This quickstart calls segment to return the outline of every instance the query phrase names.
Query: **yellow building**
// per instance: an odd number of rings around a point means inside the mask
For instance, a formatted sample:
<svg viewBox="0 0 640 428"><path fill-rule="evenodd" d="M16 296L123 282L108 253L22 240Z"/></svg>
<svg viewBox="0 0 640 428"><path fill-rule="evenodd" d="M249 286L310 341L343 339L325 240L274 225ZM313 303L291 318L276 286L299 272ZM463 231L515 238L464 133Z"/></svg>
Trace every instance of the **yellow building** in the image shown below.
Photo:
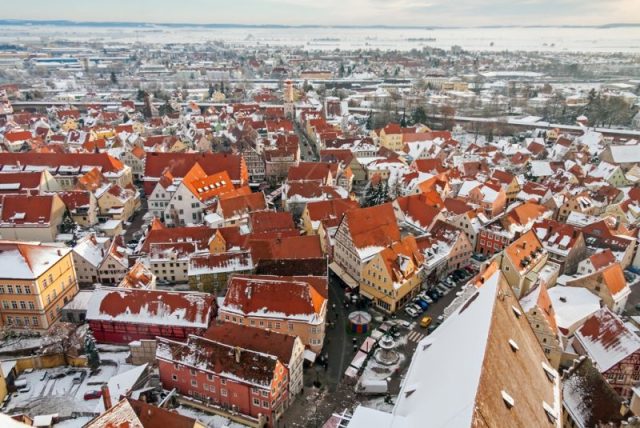
<svg viewBox="0 0 640 428"><path fill-rule="evenodd" d="M71 249L56 246L8 241L0 241L0 310L0 319L3 325L18 330L46 330L59 318L62 307L78 293L78 287Z"/></svg>
<svg viewBox="0 0 640 428"><path fill-rule="evenodd" d="M424 259L413 236L408 236L381 251L368 262L364 266L360 283L360 294L370 299L376 307L387 313L394 313L403 305L412 298L420 291L421 275Z"/></svg>

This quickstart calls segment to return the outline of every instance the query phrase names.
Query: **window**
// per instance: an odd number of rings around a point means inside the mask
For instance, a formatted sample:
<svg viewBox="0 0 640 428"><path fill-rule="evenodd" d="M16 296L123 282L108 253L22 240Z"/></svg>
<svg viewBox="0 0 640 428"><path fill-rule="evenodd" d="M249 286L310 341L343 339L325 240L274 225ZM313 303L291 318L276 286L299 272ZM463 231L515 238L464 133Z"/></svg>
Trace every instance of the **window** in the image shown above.
<svg viewBox="0 0 640 428"><path fill-rule="evenodd" d="M264 391L264 389L261 393L262 396L264 397L268 397L268 391Z"/></svg>
<svg viewBox="0 0 640 428"><path fill-rule="evenodd" d="M37 317L35 315L33 318L32 316L32 321L34 326L38 326L39 325L39 321Z"/></svg>
<svg viewBox="0 0 640 428"><path fill-rule="evenodd" d="M177 381L177 379L178 379L176 374L172 374L172 379L173 381Z"/></svg>
<svg viewBox="0 0 640 428"><path fill-rule="evenodd" d="M25 286L24 288L25 294L31 294L31 290L30 286Z"/></svg>
<svg viewBox="0 0 640 428"><path fill-rule="evenodd" d="M221 389L221 395L225 397L227 396L227 390L225 389Z"/></svg>
<svg viewBox="0 0 640 428"><path fill-rule="evenodd" d="M211 374L207 374L207 378L209 381L213 381L213 375Z"/></svg>
<svg viewBox="0 0 640 428"><path fill-rule="evenodd" d="M192 379L191 382L191 386L196 387L197 387L197 381L196 379Z"/></svg>
<svg viewBox="0 0 640 428"><path fill-rule="evenodd" d="M260 406L260 399L254 397L253 400L253 405L256 406Z"/></svg>
<svg viewBox="0 0 640 428"><path fill-rule="evenodd" d="M9 303L6 301L1 302L3 303L3 308L5 309L9 309Z"/></svg>
<svg viewBox="0 0 640 428"><path fill-rule="evenodd" d="M50 274L48 275L49 283L53 283L53 278L52 274Z"/></svg>
<svg viewBox="0 0 640 428"><path fill-rule="evenodd" d="M20 308L24 310L26 309L26 302L24 301L20 301Z"/></svg>
<svg viewBox="0 0 640 428"><path fill-rule="evenodd" d="M226 385L226 379L221 379L220 381L221 385Z"/></svg>
<svg viewBox="0 0 640 428"><path fill-rule="evenodd" d="M0 286L0 294L4 294L5 290L4 292L4 287L2 286Z"/></svg>
<svg viewBox="0 0 640 428"><path fill-rule="evenodd" d="M16 301L12 301L11 304L11 305L13 309L17 309L18 307L17 303Z"/></svg>
<svg viewBox="0 0 640 428"><path fill-rule="evenodd" d="M18 294L22 294L22 287L20 285L16 285L16 293Z"/></svg>
<svg viewBox="0 0 640 428"><path fill-rule="evenodd" d="M7 323L10 325L14 324L13 323L13 317L9 316L7 318Z"/></svg>
<svg viewBox="0 0 640 428"><path fill-rule="evenodd" d="M195 376L196 374L196 370L194 369L190 369L190 372L191 376Z"/></svg>
<svg viewBox="0 0 640 428"><path fill-rule="evenodd" d="M262 401L262 406L263 408L267 408L268 410L269 406L269 402L265 400Z"/></svg>
<svg viewBox="0 0 640 428"><path fill-rule="evenodd" d="M13 294L13 286L9 285L7 287L7 291L9 294Z"/></svg>

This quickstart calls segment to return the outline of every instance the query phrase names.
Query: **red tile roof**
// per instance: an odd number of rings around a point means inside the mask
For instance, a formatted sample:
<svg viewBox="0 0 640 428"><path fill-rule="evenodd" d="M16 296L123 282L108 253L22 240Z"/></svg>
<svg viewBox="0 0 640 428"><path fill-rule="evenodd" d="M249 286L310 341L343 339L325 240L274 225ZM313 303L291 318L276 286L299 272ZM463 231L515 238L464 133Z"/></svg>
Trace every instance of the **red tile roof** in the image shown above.
<svg viewBox="0 0 640 428"><path fill-rule="evenodd" d="M246 166L241 155L216 153L171 153L151 152L146 155L144 178L145 193L150 194L156 182L168 168L174 177L181 178L186 175L197 161L208 176L217 173L225 171L228 173L232 180L244 183L245 180Z"/></svg>
<svg viewBox="0 0 640 428"><path fill-rule="evenodd" d="M176 292L127 288L98 288L94 292L90 300L87 311L87 320L119 321L136 324L155 324L201 328L207 328L215 315L216 311L215 296L206 293L186 292Z"/></svg>
<svg viewBox="0 0 640 428"><path fill-rule="evenodd" d="M251 231L254 233L281 231L296 229L292 214L288 212L262 211L257 211L250 214L250 221Z"/></svg>
<svg viewBox="0 0 640 428"><path fill-rule="evenodd" d="M39 225L48 226L51 220L51 217L54 206L54 199L60 199L54 195L40 195L36 196L20 195L5 195L2 200L2 209L1 220L4 225Z"/></svg>
<svg viewBox="0 0 640 428"><path fill-rule="evenodd" d="M221 199L217 204L222 212L224 218L229 218L234 216L267 209L266 202L263 192L258 192L245 195L237 196L237 197Z"/></svg>
<svg viewBox="0 0 640 428"><path fill-rule="evenodd" d="M63 165L77 167L100 167L103 174L109 172L120 172L125 166L117 159L112 157L105 153L76 153L70 154L48 153L40 153L28 152L26 153L0 153L0 165L45 166L55 168Z"/></svg>
<svg viewBox="0 0 640 428"><path fill-rule="evenodd" d="M270 388L276 377L277 359L273 356L251 351L244 349L240 350L232 346L195 336L189 336L187 344L165 339L159 338L156 355L158 359L194 368L200 371L215 373L224 377L231 377L236 381L248 383L252 385L259 385L266 388ZM239 351L240 362L236 363L236 353Z"/></svg>
<svg viewBox="0 0 640 428"><path fill-rule="evenodd" d="M234 275L229 281L227 290L221 310L229 310L246 315L263 316L283 319L290 317L301 316L309 320L317 320L326 304L327 299L321 295L311 283L303 277L283 277L264 275Z"/></svg>
<svg viewBox="0 0 640 428"><path fill-rule="evenodd" d="M348 211L343 220L347 222L353 243L356 248L361 249L372 246L376 246L385 247L400 240L400 232L396 220L392 205L389 203L366 208L361 208Z"/></svg>
<svg viewBox="0 0 640 428"><path fill-rule="evenodd" d="M261 353L275 356L286 365L290 362L296 337L292 336L254 327L240 325L233 323L225 322L212 325L203 336L208 339L234 347L238 347Z"/></svg>
<svg viewBox="0 0 640 428"><path fill-rule="evenodd" d="M332 218L340 220L345 212L352 209L359 208L358 202L348 199L332 199L332 200L312 202L307 203L306 208L309 214L310 221L320 221Z"/></svg>

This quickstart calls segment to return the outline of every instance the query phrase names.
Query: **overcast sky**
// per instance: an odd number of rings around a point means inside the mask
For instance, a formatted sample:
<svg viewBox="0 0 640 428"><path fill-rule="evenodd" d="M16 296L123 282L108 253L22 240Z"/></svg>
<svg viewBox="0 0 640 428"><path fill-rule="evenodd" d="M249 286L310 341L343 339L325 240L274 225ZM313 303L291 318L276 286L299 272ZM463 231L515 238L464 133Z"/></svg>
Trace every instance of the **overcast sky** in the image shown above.
<svg viewBox="0 0 640 428"><path fill-rule="evenodd" d="M392 25L423 25L427 26L468 25L570 24L587 25L640 22L640 0L234 0L30 0L4 2L1 17L8 19L60 19L90 21L118 21L208 23L273 24L342 24L365 25L383 24Z"/></svg>

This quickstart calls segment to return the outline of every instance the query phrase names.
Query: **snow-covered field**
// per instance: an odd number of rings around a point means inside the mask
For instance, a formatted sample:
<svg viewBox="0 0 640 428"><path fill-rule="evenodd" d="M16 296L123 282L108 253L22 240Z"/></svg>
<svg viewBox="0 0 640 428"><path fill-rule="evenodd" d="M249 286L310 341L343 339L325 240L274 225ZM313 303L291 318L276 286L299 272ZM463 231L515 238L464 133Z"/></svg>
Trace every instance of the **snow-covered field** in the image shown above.
<svg viewBox="0 0 640 428"><path fill-rule="evenodd" d="M358 49L403 50L419 49L426 46L448 49L455 45L471 50L501 51L506 50L538 51L625 52L640 52L640 31L636 28L564 28L556 27L549 29L529 28L393 28L238 28L164 27L160 25L132 27L68 26L31 25L26 26L5 25L0 30L0 42L8 43L38 41L43 37L48 37L76 41L97 41L117 43L205 43L215 41L222 41L238 46L250 47L261 46L298 46L310 50L330 51L338 48L343 50Z"/></svg>

